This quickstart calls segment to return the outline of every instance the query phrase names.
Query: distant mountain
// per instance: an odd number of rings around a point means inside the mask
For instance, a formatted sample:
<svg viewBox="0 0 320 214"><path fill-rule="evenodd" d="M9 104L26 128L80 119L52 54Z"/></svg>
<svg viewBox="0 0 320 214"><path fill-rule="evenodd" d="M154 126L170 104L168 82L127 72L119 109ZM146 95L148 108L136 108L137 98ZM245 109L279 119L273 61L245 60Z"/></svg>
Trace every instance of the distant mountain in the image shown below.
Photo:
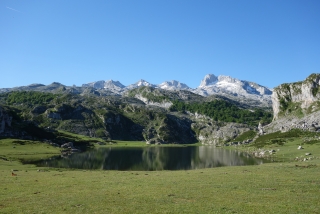
<svg viewBox="0 0 320 214"><path fill-rule="evenodd" d="M85 84L82 84L82 87L92 87L96 89L100 89L104 88L104 85L105 81L101 80L99 81L93 82Z"/></svg>
<svg viewBox="0 0 320 214"><path fill-rule="evenodd" d="M166 81L158 85L159 88L167 90L191 90L191 88L190 88L185 84L175 80L171 80L173 81Z"/></svg>
<svg viewBox="0 0 320 214"><path fill-rule="evenodd" d="M82 87L91 87L95 89L105 89L110 91L116 94L120 94L122 93L125 86L118 81L111 80L105 81L102 80L98 81L85 84L82 84Z"/></svg>
<svg viewBox="0 0 320 214"><path fill-rule="evenodd" d="M118 81L109 80L105 82L104 85L104 89L106 89L112 91L114 93L118 94L122 93L125 87L124 85L123 85Z"/></svg>
<svg viewBox="0 0 320 214"><path fill-rule="evenodd" d="M201 82L199 87L194 90L194 94L195 93L205 96L216 94L221 95L225 94L230 95L237 97L242 97L254 99L267 100L271 100L272 91L266 87L265 87L253 82L245 81L234 78L227 76L220 75L218 77L212 74L207 74Z"/></svg>
<svg viewBox="0 0 320 214"><path fill-rule="evenodd" d="M115 89L119 90L125 88L125 86L118 81L109 80L104 83L104 88L109 89Z"/></svg>
<svg viewBox="0 0 320 214"><path fill-rule="evenodd" d="M218 80L218 79L215 75L211 74L208 74L208 76L207 74L201 82L199 88L208 87L206 86L214 85Z"/></svg>
<svg viewBox="0 0 320 214"><path fill-rule="evenodd" d="M157 86L146 81L142 79L139 80L139 81L126 87L126 90L129 90L140 87L145 86L156 88Z"/></svg>
<svg viewBox="0 0 320 214"><path fill-rule="evenodd" d="M44 91L42 92L48 91L52 92L58 90L65 90L66 85L65 87L63 84L56 82L54 82L48 85L45 85L36 83L28 85L29 86L20 86L12 88L6 88L0 89L0 93L2 92L19 91Z"/></svg>

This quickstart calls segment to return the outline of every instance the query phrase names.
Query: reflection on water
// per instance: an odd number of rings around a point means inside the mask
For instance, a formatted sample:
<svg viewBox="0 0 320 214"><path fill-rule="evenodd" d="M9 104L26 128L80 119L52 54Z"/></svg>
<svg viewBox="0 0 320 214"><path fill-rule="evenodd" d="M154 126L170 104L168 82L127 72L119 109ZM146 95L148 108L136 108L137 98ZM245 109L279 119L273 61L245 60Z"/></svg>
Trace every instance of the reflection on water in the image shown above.
<svg viewBox="0 0 320 214"><path fill-rule="evenodd" d="M114 170L140 170L144 171L159 170L172 170L193 169L208 168L226 166L253 165L261 164L267 161L262 159L256 159L245 153L218 148L211 146L191 146L187 147L150 147L136 148L138 147L126 148L113 147L105 148L100 148L83 153L73 154L67 157L58 157L40 161L35 163L36 165L41 166L64 168L95 169Z"/></svg>

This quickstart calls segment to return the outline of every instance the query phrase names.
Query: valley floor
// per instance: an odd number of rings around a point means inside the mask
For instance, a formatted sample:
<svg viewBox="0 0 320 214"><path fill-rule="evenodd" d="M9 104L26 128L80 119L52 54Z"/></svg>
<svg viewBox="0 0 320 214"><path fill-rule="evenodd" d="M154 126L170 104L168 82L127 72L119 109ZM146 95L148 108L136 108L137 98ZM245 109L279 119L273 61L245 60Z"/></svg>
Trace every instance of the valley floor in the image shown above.
<svg viewBox="0 0 320 214"><path fill-rule="evenodd" d="M294 153L291 159L286 151L296 147L296 141L280 149L278 156L281 156L280 150L288 157L285 161L253 166L223 167L197 170L177 171L97 171L41 168L30 165L22 165L16 160L18 151L12 152L10 141L0 140L0 213L320 213L320 155L319 150L314 150L313 154L314 158L309 161L293 161ZM32 144L35 148L40 148L38 154L36 149L30 150L27 144L24 150L26 160L34 155L38 157L55 154L59 152L57 148L47 148L49 152L45 152L40 145ZM16 176L10 174L13 168Z"/></svg>

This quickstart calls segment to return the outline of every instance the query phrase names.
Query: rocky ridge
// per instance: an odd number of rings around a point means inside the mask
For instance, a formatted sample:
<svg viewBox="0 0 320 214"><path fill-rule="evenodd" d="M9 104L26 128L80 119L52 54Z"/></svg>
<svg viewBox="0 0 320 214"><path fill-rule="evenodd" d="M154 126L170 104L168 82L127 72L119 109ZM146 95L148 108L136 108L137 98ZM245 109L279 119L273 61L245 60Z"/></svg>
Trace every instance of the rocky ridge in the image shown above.
<svg viewBox="0 0 320 214"><path fill-rule="evenodd" d="M272 106L274 114L273 122L263 128L268 133L279 131L285 132L295 128L304 130L315 131L320 131L320 89L320 74L312 74L303 81L292 83L286 83L274 88L272 96Z"/></svg>

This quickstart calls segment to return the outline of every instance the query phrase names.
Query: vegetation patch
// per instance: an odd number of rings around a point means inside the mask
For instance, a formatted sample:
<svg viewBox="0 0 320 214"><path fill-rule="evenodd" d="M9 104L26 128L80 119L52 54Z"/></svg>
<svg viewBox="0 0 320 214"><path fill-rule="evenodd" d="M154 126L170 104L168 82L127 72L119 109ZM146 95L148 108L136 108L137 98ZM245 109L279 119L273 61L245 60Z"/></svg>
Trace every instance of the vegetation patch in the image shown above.
<svg viewBox="0 0 320 214"><path fill-rule="evenodd" d="M244 141L249 139L253 139L257 134L257 132L253 130L248 130L250 131L247 131L236 137L233 141Z"/></svg>
<svg viewBox="0 0 320 214"><path fill-rule="evenodd" d="M304 131L300 129L293 129L287 132L280 132L280 131L264 135L260 136L254 141L253 146L260 148L266 146L264 145L276 144L280 145L286 142L287 139L297 138L306 137L313 137L317 136L317 133L314 132Z"/></svg>
<svg viewBox="0 0 320 214"><path fill-rule="evenodd" d="M212 119L216 121L229 122L233 122L242 123L250 125L257 126L259 122L266 123L270 123L272 119L272 115L271 112L268 112L261 109L255 109L252 111L245 109L241 109L235 105L226 101L218 99L210 102L203 102L199 103L197 102L191 103L187 103L180 101L173 101L173 105L170 108L171 111L178 111L183 112L188 111L193 113L197 113L211 117Z"/></svg>
<svg viewBox="0 0 320 214"><path fill-rule="evenodd" d="M26 103L34 105L36 104L40 104L47 103L54 99L58 97L59 95L54 94L50 93L39 92L33 91L13 91L15 92L8 93L6 99L7 104L13 104Z"/></svg>
<svg viewBox="0 0 320 214"><path fill-rule="evenodd" d="M312 139L314 140L309 140L304 142L304 144L308 144L311 145L316 144L320 144L320 140L318 140Z"/></svg>

